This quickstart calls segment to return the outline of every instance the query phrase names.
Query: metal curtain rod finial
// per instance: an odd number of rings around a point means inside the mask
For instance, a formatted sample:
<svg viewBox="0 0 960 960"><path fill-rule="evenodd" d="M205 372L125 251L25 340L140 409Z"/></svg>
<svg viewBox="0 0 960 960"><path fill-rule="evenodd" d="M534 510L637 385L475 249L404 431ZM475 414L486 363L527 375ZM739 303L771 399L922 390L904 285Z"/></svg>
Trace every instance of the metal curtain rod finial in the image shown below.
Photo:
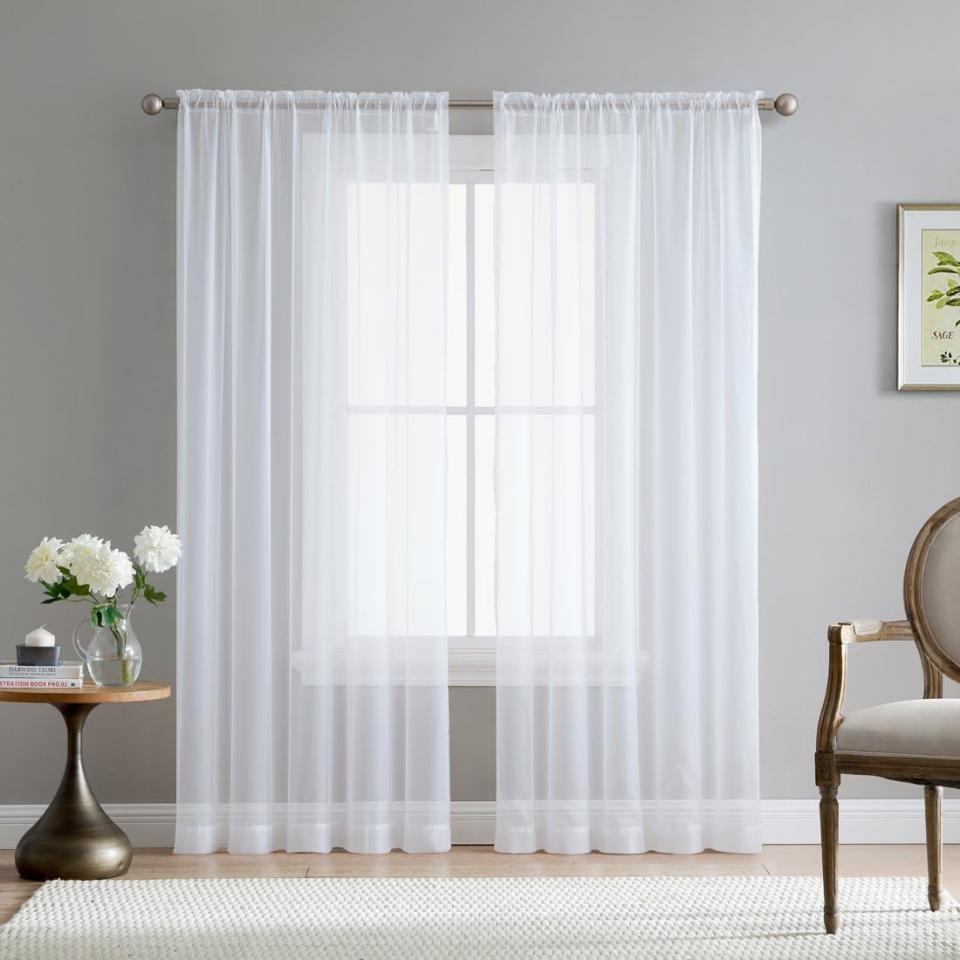
<svg viewBox="0 0 960 960"><path fill-rule="evenodd" d="M775 98L763 98L758 101L758 109L766 111L774 111L785 117L791 116L797 111L799 104L798 98L793 93L782 93ZM157 116L165 110L177 111L179 107L179 97L162 97L154 92L145 96L141 103L143 112L149 116ZM489 100L449 100L449 107L453 109L492 109L493 103Z"/></svg>
<svg viewBox="0 0 960 960"><path fill-rule="evenodd" d="M796 113L799 105L799 101L795 94L785 92L778 95L773 102L773 109L782 116L791 116Z"/></svg>

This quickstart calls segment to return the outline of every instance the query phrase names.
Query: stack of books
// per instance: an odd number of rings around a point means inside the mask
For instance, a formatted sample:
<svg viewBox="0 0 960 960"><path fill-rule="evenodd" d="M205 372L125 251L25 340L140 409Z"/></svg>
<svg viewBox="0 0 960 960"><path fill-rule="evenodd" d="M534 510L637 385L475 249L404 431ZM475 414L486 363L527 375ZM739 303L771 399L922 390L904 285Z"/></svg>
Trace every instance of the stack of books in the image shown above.
<svg viewBox="0 0 960 960"><path fill-rule="evenodd" d="M0 689L61 688L78 688L83 686L83 665L79 662L64 662L56 666L26 666L6 661L0 661Z"/></svg>

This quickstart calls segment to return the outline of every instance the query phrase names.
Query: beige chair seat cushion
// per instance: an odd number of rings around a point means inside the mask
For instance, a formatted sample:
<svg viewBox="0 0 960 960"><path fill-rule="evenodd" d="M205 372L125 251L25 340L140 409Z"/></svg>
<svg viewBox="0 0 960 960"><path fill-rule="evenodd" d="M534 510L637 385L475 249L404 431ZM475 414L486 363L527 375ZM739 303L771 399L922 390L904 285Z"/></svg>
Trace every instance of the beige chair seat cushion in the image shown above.
<svg viewBox="0 0 960 960"><path fill-rule="evenodd" d="M950 759L960 757L960 699L928 699L896 702L875 706L852 712L844 717L837 733L836 748L837 753L873 754Z"/></svg>

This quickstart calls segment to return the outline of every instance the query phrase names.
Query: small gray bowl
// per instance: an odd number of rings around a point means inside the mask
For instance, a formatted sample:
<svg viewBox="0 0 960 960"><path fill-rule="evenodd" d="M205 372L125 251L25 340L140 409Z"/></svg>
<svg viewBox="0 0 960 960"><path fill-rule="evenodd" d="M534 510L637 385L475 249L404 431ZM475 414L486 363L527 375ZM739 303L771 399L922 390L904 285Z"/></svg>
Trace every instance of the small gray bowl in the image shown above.
<svg viewBox="0 0 960 960"><path fill-rule="evenodd" d="M17 665L22 666L55 666L59 665L61 647L57 645L45 647L29 646L25 644L18 644L16 648L17 652Z"/></svg>

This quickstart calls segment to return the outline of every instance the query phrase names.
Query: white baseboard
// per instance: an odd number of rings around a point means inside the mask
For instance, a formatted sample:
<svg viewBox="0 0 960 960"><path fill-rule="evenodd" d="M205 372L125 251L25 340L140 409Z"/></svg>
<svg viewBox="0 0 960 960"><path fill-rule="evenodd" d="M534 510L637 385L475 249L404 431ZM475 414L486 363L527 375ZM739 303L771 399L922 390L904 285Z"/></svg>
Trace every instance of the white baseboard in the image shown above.
<svg viewBox="0 0 960 960"><path fill-rule="evenodd" d="M126 833L135 847L171 847L173 843L176 805L171 803L155 804L104 804L104 810ZM0 849L14 849L21 837L45 811L44 805L0 805Z"/></svg>
<svg viewBox="0 0 960 960"><path fill-rule="evenodd" d="M922 844L926 836L923 799L844 799L840 796L840 842L844 844ZM762 838L764 844L819 844L819 817L818 800L780 800L768 799L761 802L762 818ZM943 801L942 831L944 843L960 843L960 799Z"/></svg>
<svg viewBox="0 0 960 960"><path fill-rule="evenodd" d="M888 800L844 800L840 799L840 839L843 844L893 844L922 843L924 839L924 812L922 799ZM818 800L774 800L762 800L762 835L764 844L814 844L819 842ZM172 847L174 838L175 804L105 804L104 809L125 831L135 847ZM493 844L496 804L492 801L459 801L452 803L452 831L454 844ZM43 805L0 805L0 849L13 849L23 834L43 813ZM960 843L960 800L945 800L943 806L943 837L945 843Z"/></svg>

